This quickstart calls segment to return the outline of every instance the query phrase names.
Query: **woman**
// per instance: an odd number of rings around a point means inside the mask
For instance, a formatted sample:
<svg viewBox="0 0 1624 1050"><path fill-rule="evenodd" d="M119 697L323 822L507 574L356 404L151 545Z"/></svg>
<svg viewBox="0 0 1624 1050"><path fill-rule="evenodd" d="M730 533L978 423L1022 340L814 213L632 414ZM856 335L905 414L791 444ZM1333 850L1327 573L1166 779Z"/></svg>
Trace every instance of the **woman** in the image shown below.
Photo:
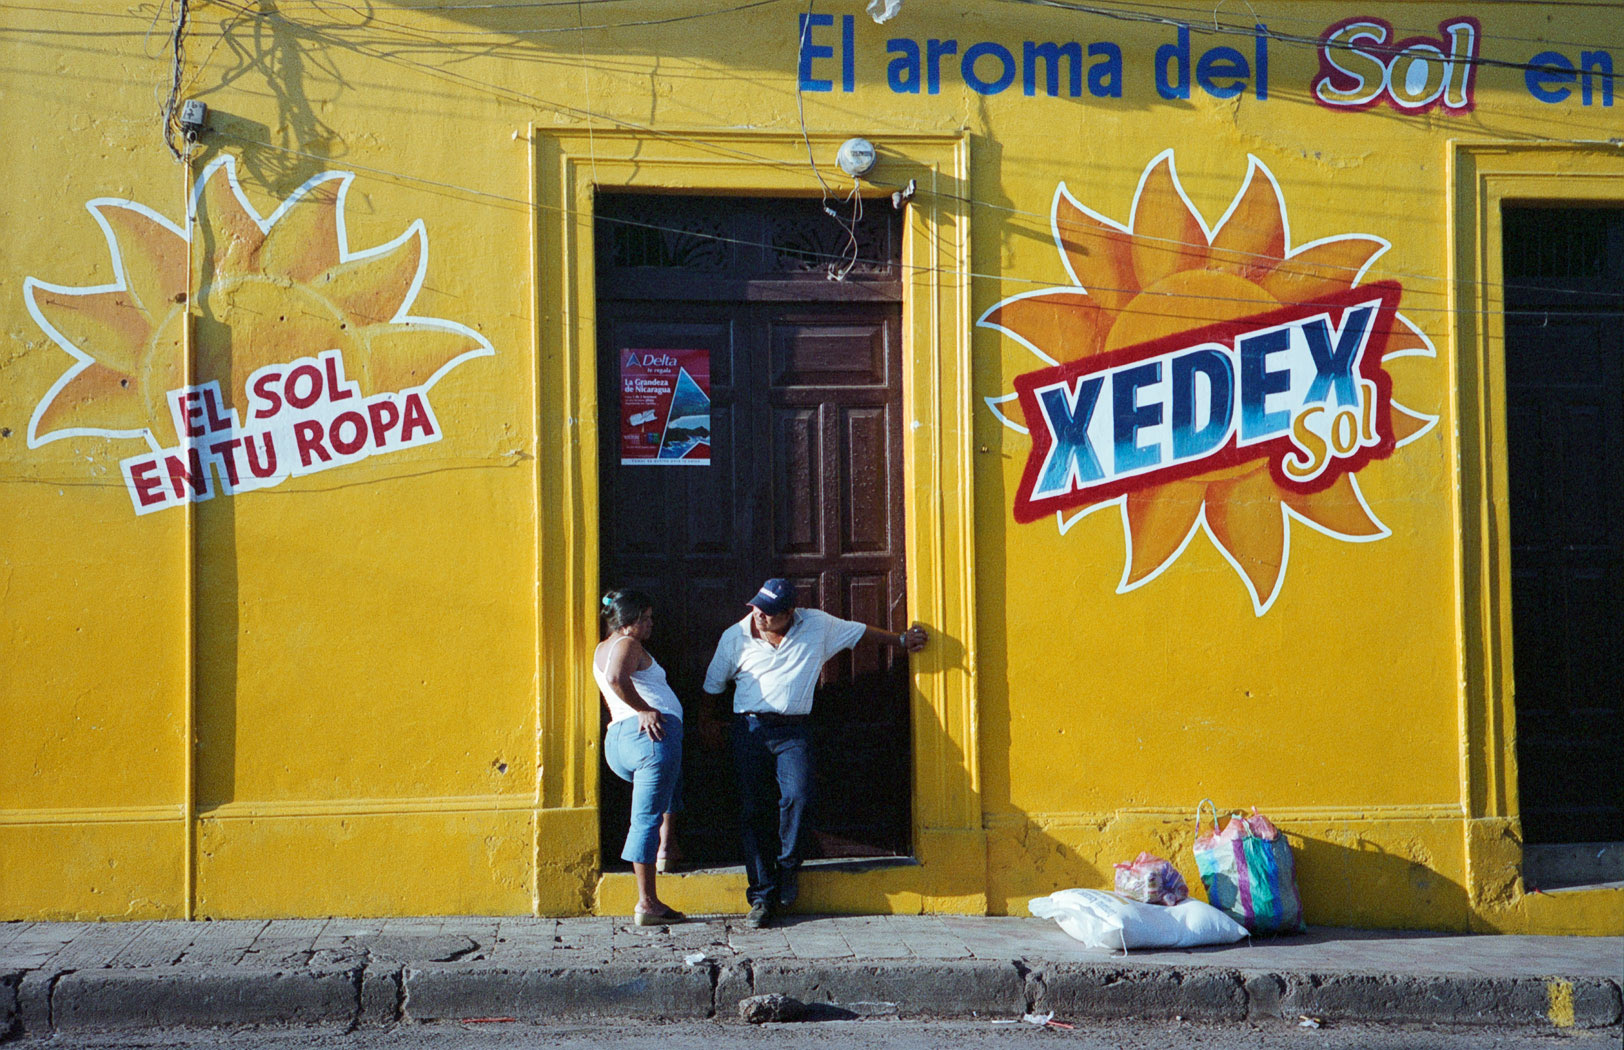
<svg viewBox="0 0 1624 1050"><path fill-rule="evenodd" d="M643 646L653 628L652 599L637 590L613 590L604 595L601 605L608 635L595 649L593 669L611 718L603 750L612 772L633 785L630 825L621 858L632 863L639 899L633 918L638 925L657 925L682 921L686 916L659 901L656 890L656 865L661 849L661 831L671 810L680 775L683 729L681 704L666 681L665 672Z"/></svg>

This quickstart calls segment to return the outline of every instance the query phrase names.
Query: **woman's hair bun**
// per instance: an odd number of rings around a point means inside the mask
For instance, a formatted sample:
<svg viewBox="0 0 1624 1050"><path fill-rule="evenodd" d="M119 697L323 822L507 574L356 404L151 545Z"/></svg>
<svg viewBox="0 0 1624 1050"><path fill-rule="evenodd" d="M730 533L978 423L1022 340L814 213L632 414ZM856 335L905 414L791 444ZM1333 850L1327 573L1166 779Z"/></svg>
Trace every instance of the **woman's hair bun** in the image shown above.
<svg viewBox="0 0 1624 1050"><path fill-rule="evenodd" d="M630 588L609 590L601 599L601 614L604 618L609 629L614 630L635 623L645 611L653 607L653 600L644 592Z"/></svg>

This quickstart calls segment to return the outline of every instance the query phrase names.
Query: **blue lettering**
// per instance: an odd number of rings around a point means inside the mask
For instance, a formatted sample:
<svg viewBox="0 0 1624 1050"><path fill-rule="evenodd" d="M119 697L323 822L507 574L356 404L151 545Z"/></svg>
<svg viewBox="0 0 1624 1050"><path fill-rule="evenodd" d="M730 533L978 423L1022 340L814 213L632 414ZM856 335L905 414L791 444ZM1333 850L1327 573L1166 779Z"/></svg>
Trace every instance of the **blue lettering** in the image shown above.
<svg viewBox="0 0 1624 1050"><path fill-rule="evenodd" d="M895 93L919 94L921 88L921 52L917 42L907 38L894 38L887 42L887 53L899 55L888 63L887 76L889 87Z"/></svg>
<svg viewBox="0 0 1624 1050"><path fill-rule="evenodd" d="M1374 307L1367 306L1347 312L1333 352L1328 326L1324 318L1317 318L1305 324L1303 330L1316 370L1316 375L1304 399L1304 403L1325 402L1328 394L1334 391L1337 405L1358 406L1359 398L1353 372L1354 361L1365 340L1374 312Z"/></svg>
<svg viewBox="0 0 1624 1050"><path fill-rule="evenodd" d="M1582 104L1586 106L1593 105L1592 71L1596 73L1602 84L1602 107L1609 107L1613 106L1614 73L1611 53L1606 51L1588 51L1580 53L1580 64L1582 71Z"/></svg>
<svg viewBox="0 0 1624 1050"><path fill-rule="evenodd" d="M1553 50L1535 55L1530 61L1530 66L1546 68L1530 68L1525 71L1525 83L1528 91L1539 101L1550 104L1562 102L1572 94L1571 88L1555 86L1574 83L1578 80L1573 63L1565 56Z"/></svg>
<svg viewBox="0 0 1624 1050"><path fill-rule="evenodd" d="M1034 491L1034 498L1063 494L1074 488L1101 480L1104 475L1087 433L1103 382L1103 376L1093 375L1081 379L1070 397L1063 384L1040 391L1038 395L1045 423L1054 438L1054 444L1047 455Z"/></svg>
<svg viewBox="0 0 1624 1050"><path fill-rule="evenodd" d="M846 93L853 93L855 86L854 16L850 15L842 15L842 90Z"/></svg>
<svg viewBox="0 0 1624 1050"><path fill-rule="evenodd" d="M1038 63L1043 62L1046 74L1045 83L1047 96L1057 97L1060 90L1060 67L1063 58L1066 62L1068 71L1069 97L1079 97L1082 90L1082 67L1083 55L1080 43L1072 42L1060 45L1050 42L1039 44L1029 41L1023 43L1024 93L1028 96L1036 95Z"/></svg>
<svg viewBox="0 0 1624 1050"><path fill-rule="evenodd" d="M1144 405L1136 404L1139 388L1159 382L1162 375L1161 360L1151 360L1113 373L1113 386L1114 473L1121 475L1135 470L1159 465L1162 458L1160 444L1141 448L1138 444L1138 430L1162 423L1164 409L1159 401Z"/></svg>
<svg viewBox="0 0 1624 1050"><path fill-rule="evenodd" d="M1196 73L1197 82L1204 92L1216 98L1231 98L1239 95L1244 91L1246 79L1250 76L1251 70L1244 56L1233 48L1219 46L1206 51L1197 62Z"/></svg>
<svg viewBox="0 0 1624 1050"><path fill-rule="evenodd" d="M815 59L832 58L834 54L833 46L811 44L811 32L813 27L833 26L833 14L806 14L799 15L800 33L799 86L802 91L825 92L834 90L832 80L817 79L812 76L812 64Z"/></svg>
<svg viewBox="0 0 1624 1050"><path fill-rule="evenodd" d="M1255 40L1255 64L1257 77L1255 89L1256 97L1260 100L1266 100L1268 96L1268 50L1267 46L1269 34L1267 26L1260 23L1255 26L1256 35Z"/></svg>
<svg viewBox="0 0 1624 1050"><path fill-rule="evenodd" d="M1233 366L1229 356L1213 348L1197 348L1172 360L1172 434L1174 459L1183 460L1207 455L1222 445L1228 434L1233 417ZM1196 429L1197 403L1195 378L1197 374L1206 375L1210 391L1208 420L1202 427Z"/></svg>
<svg viewBox="0 0 1624 1050"><path fill-rule="evenodd" d="M1165 44L1157 48L1155 56L1155 80L1158 93L1166 100L1187 100L1190 96L1190 31L1188 25L1181 24L1178 28L1176 44ZM1177 65L1177 80L1169 79L1167 72L1170 63Z"/></svg>
<svg viewBox="0 0 1624 1050"><path fill-rule="evenodd" d="M1013 83L1016 75L1015 59L1009 50L1000 44L992 42L981 42L971 46L965 51L961 61L961 74L965 82L975 91L984 95L1001 93ZM975 68L978 59L991 56L1001 64L1001 70L994 80L985 80L978 75Z"/></svg>
<svg viewBox="0 0 1624 1050"><path fill-rule="evenodd" d="M1089 91L1092 96L1122 98L1122 52L1117 44L1110 42L1091 43L1088 49L1088 57L1102 59L1092 64L1089 70Z"/></svg>
<svg viewBox="0 0 1624 1050"><path fill-rule="evenodd" d="M1290 345L1290 329L1282 328L1243 337L1237 342L1240 362L1241 438L1248 441L1265 438L1273 434L1286 431L1290 423L1290 413L1286 411L1266 412L1266 397L1289 390L1291 377L1289 369L1270 371L1267 366L1267 357L1288 349Z"/></svg>
<svg viewBox="0 0 1624 1050"><path fill-rule="evenodd" d="M934 95L940 93L940 58L957 54L958 46L957 41L953 39L945 40L929 39L927 43L926 53L927 61L927 93Z"/></svg>

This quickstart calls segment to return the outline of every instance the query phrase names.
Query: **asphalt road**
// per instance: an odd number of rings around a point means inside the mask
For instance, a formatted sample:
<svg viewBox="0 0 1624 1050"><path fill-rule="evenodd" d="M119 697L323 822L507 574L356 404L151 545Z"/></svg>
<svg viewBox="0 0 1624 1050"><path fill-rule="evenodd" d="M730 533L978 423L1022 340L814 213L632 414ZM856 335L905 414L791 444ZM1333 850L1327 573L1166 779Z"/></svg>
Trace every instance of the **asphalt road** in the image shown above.
<svg viewBox="0 0 1624 1050"><path fill-rule="evenodd" d="M1293 1026L1204 1026L1189 1024L1095 1024L1066 1030L1028 1025L941 1023L868 1020L750 1026L704 1022L662 1024L541 1026L510 1023L406 1025L382 1032L333 1033L308 1030L152 1031L135 1034L24 1039L5 1044L6 1050L130 1050L134 1048L264 1050L548 1050L740 1050L751 1047L771 1047L775 1050L939 1050L1025 1050L1040 1047L1056 1050L1614 1050L1619 1044L1620 1030L1527 1032L1479 1028L1441 1029L1352 1025L1312 1029Z"/></svg>

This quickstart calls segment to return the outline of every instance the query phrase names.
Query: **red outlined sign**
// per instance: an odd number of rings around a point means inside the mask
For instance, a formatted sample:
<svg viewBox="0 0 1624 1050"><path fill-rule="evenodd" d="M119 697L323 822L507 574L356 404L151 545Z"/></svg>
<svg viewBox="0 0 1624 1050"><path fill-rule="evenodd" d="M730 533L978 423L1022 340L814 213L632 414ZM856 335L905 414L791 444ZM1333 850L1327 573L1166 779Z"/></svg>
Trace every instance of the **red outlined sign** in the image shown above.
<svg viewBox="0 0 1624 1050"><path fill-rule="evenodd" d="M1421 113L1437 108L1449 114L1469 113L1475 106L1475 79L1482 34L1479 20L1465 15L1440 22L1438 37L1417 36L1398 39L1392 23L1377 17L1350 17L1330 25L1320 37L1319 69L1310 86L1316 102L1327 108L1361 110L1384 104L1405 113Z"/></svg>
<svg viewBox="0 0 1624 1050"><path fill-rule="evenodd" d="M1305 303L1207 326L1015 377L1014 384L1033 442L1012 512L1023 524L1057 511L1105 502L1126 493L1265 459L1278 486L1306 493L1319 491L1395 449L1390 380L1381 363L1396 324L1401 285L1382 281L1348 289Z"/></svg>

